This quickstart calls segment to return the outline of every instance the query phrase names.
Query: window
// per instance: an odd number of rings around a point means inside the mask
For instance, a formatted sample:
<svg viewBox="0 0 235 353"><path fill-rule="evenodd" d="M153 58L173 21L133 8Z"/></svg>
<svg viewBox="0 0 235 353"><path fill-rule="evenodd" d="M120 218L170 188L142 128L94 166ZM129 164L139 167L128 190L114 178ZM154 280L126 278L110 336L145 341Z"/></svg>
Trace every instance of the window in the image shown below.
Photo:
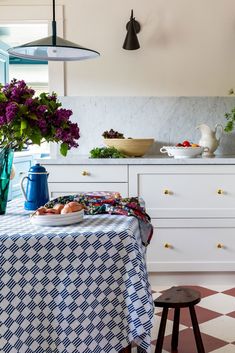
<svg viewBox="0 0 235 353"><path fill-rule="evenodd" d="M10 46L14 46L20 43L26 43L51 34L52 6L44 5L0 5L0 30L2 30L0 38L2 40L8 35ZM43 91L56 92L59 96L63 96L65 94L64 77L64 62L49 62L48 64L36 63L27 64L27 62L15 63L13 63L14 58L11 58L11 67L10 78L22 78L39 93ZM63 37L63 6L59 5L56 5L56 10L57 32L58 36ZM57 157L57 148L52 143L50 147L50 152L53 157ZM23 76L21 77L21 70L25 70ZM9 26L12 31L10 35ZM37 70L35 70L35 65L37 65ZM43 145L41 151L44 147Z"/></svg>
<svg viewBox="0 0 235 353"><path fill-rule="evenodd" d="M39 94L44 91L49 92L49 86L48 63L44 62L22 59L10 56L9 59L9 80L12 80L14 78L18 79L22 79L37 92L35 94ZM16 46L41 38L48 36L48 24L6 24L4 25L0 25L0 40L5 43L8 47L12 47Z"/></svg>

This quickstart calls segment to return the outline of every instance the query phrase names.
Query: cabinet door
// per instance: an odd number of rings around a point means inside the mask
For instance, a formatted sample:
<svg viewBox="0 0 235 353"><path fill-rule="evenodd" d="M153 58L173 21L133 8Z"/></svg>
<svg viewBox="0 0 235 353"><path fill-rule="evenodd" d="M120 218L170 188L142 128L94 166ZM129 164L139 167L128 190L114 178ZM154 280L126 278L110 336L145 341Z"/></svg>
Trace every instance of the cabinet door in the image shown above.
<svg viewBox="0 0 235 353"><path fill-rule="evenodd" d="M144 199L146 203L147 210L151 217L158 218L173 218L198 217L202 218L235 217L235 166L206 166L202 165L194 166L181 166L147 166L137 167L131 166L130 171L130 194L136 194Z"/></svg>
<svg viewBox="0 0 235 353"><path fill-rule="evenodd" d="M54 183L108 183L113 182L117 183L128 182L128 173L126 165L65 165L44 165L49 173L49 182Z"/></svg>
<svg viewBox="0 0 235 353"><path fill-rule="evenodd" d="M151 242L147 249L147 262L149 272L183 272L212 271L216 272L221 271L235 271L235 244L234 240L235 228L235 219L227 220L228 219L217 220L193 220L187 219L169 220L153 220L154 232Z"/></svg>

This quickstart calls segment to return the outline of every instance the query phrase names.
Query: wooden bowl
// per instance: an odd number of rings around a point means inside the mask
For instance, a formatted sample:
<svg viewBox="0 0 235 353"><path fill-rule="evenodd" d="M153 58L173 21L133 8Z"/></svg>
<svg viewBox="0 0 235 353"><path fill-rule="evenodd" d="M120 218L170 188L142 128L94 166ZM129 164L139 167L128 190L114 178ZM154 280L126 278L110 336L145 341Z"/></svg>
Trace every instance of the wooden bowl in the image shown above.
<svg viewBox="0 0 235 353"><path fill-rule="evenodd" d="M144 155L148 150L151 146L153 144L154 140L153 138L143 139L140 138L136 139L135 138L131 139L117 139L113 138L115 139L104 139L104 143L109 147L114 147L119 151L128 156L140 157Z"/></svg>

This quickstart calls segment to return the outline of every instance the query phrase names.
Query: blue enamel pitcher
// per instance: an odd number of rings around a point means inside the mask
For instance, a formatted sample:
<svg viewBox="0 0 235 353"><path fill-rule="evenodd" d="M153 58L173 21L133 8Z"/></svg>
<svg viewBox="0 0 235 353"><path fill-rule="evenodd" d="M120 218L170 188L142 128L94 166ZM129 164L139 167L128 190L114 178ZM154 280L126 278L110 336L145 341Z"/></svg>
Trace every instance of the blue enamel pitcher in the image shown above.
<svg viewBox="0 0 235 353"><path fill-rule="evenodd" d="M49 195L48 184L47 180L49 174L44 167L39 164L36 164L29 169L28 176L23 177L21 181L21 189L25 199L24 208L31 211L35 210L49 201ZM23 183L27 179L26 191L25 191Z"/></svg>

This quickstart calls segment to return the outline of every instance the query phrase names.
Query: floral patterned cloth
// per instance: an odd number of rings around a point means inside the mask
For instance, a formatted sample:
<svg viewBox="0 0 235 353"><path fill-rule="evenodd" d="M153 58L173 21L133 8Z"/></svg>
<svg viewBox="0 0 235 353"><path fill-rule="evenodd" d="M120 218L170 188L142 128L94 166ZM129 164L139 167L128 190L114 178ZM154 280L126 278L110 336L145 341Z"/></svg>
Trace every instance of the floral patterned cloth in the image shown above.
<svg viewBox="0 0 235 353"><path fill-rule="evenodd" d="M88 193L80 193L75 195L71 195L63 196L56 198L48 202L45 206L52 209L54 205L59 203L64 204L68 203L72 201L76 201L83 205L84 207L85 214L90 215L102 214L106 213L111 214L127 216L133 216L139 219L139 222L143 245L147 246L149 244L153 233L153 228L151 224L151 220L148 214L147 214L138 197L122 198L119 193L107 192L90 192Z"/></svg>

